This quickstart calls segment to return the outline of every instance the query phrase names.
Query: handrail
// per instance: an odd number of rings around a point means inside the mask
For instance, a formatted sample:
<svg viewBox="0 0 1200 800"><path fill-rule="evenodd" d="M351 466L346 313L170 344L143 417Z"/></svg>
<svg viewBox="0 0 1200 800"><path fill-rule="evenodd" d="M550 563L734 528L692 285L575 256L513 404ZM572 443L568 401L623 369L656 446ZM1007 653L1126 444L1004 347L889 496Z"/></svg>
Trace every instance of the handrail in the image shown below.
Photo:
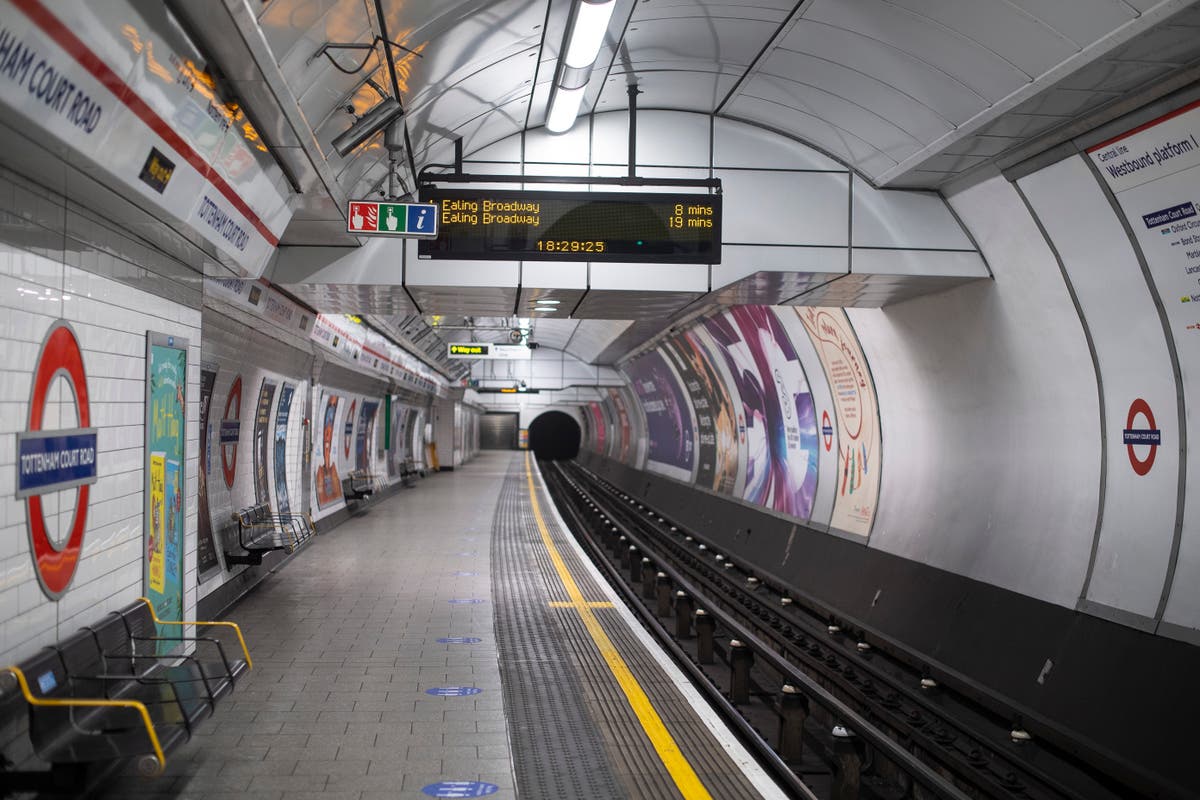
<svg viewBox="0 0 1200 800"><path fill-rule="evenodd" d="M158 768L154 775L161 774L165 769L166 759L147 708L141 701L132 700L42 698L35 696L31 691L24 673L18 666L4 668L15 676L25 700L32 706L49 707L110 707L129 708L138 712L146 729L147 734L157 760Z"/></svg>
<svg viewBox="0 0 1200 800"><path fill-rule="evenodd" d="M236 623L225 621L169 621L158 619L152 603L147 597L140 597L139 600L145 602L149 609L153 621L158 625L201 626L220 626L231 627L235 632L243 651L248 669L253 669L253 663L240 628Z"/></svg>

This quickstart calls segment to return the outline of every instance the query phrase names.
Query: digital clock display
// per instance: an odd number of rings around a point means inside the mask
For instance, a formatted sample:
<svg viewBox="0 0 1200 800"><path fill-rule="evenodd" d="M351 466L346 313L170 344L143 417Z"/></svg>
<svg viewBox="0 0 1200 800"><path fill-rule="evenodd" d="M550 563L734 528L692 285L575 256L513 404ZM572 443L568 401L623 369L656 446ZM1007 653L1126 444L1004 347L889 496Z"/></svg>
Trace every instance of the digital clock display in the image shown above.
<svg viewBox="0 0 1200 800"><path fill-rule="evenodd" d="M434 259L682 263L717 264L721 257L721 196L707 194L578 192L445 189L423 189L420 200L439 204L439 231L437 237L418 242L418 257Z"/></svg>

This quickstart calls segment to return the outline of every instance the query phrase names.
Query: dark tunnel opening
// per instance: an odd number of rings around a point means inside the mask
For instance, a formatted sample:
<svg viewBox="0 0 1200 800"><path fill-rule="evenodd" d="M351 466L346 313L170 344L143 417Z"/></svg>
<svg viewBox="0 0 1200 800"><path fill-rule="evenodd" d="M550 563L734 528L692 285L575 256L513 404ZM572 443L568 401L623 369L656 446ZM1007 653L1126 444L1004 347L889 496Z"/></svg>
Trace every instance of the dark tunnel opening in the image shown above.
<svg viewBox="0 0 1200 800"><path fill-rule="evenodd" d="M574 458L578 453L581 441L581 432L578 423L568 414L556 411L548 411L538 416L529 426L529 447L539 460L565 460Z"/></svg>

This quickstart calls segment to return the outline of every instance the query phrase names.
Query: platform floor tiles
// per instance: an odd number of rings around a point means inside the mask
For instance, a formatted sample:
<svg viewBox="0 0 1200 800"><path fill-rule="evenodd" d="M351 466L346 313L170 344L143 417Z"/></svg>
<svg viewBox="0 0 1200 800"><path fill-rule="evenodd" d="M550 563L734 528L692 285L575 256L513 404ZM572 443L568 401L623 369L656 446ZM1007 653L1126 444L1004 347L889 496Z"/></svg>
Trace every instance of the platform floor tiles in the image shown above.
<svg viewBox="0 0 1200 800"><path fill-rule="evenodd" d="M312 542L234 608L229 617L243 627L256 666L186 746L168 758L167 774L152 780L124 774L105 787L104 798L200 800L367 800L443 796L515 798L529 799L710 797L722 800L782 796L716 720L703 714L698 694L638 637L645 636L564 531L525 454L487 451L462 469L433 476L411 491L401 491ZM456 781L452 791L437 794L426 787Z"/></svg>
<svg viewBox="0 0 1200 800"><path fill-rule="evenodd" d="M483 781L500 787L494 798L515 796L490 603L452 603L491 597L489 543L494 511L512 454L485 454L462 470L440 473L373 506L368 512L317 538L234 608L229 617L242 626L256 666L188 744L168 758L167 775L152 780L126 775L105 787L104 798L204 800L366 800L425 797L421 787L440 781ZM479 687L480 694L458 697L430 696L425 690L452 686ZM439 643L447 637L478 638L474 644Z"/></svg>

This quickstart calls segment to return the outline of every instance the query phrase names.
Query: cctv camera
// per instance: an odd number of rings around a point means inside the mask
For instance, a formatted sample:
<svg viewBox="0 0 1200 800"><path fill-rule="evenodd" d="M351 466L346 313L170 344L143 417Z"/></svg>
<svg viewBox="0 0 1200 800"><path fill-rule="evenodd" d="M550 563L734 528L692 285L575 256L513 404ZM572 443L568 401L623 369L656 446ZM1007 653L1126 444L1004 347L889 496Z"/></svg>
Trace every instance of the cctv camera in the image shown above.
<svg viewBox="0 0 1200 800"><path fill-rule="evenodd" d="M403 109L398 101L393 98L386 98L360 118L347 130L333 139L332 146L339 155L344 157L394 120L403 115Z"/></svg>

